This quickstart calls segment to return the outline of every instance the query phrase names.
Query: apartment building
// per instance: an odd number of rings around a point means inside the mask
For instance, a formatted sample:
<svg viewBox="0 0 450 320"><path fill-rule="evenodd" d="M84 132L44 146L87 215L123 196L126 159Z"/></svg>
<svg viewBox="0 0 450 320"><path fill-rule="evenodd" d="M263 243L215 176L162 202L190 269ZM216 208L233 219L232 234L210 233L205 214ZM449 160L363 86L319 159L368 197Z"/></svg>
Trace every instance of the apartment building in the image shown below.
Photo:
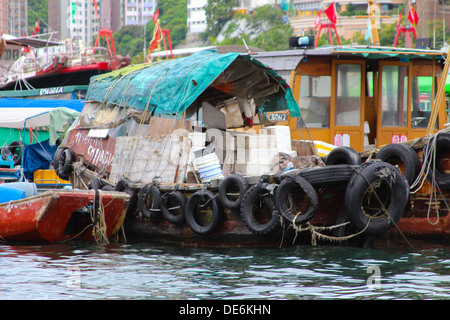
<svg viewBox="0 0 450 320"><path fill-rule="evenodd" d="M1 17L1 24L2 32L10 34L19 37L27 35L28 31L28 4L27 0L2 0L1 3L2 16Z"/></svg>
<svg viewBox="0 0 450 320"><path fill-rule="evenodd" d="M143 25L150 21L155 13L157 4L157 0L122 0L122 7L123 17L122 21L123 25Z"/></svg>

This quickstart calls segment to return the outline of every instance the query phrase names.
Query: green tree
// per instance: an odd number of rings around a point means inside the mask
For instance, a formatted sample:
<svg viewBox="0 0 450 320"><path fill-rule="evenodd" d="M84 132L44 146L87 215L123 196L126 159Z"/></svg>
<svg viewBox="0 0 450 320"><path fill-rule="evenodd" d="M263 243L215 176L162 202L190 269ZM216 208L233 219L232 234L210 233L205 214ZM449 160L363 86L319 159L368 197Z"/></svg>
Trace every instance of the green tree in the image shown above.
<svg viewBox="0 0 450 320"><path fill-rule="evenodd" d="M151 39L152 41L155 24L153 20L151 20L144 26L126 26L117 31L113 34L116 47L117 53L123 56L128 55L133 58L133 62L142 62L146 60L143 54L144 48L148 49ZM161 28L169 30L171 41L173 47L183 42L186 36L187 31L187 27L186 23L187 19L187 4L185 0L163 0L158 6L159 10L159 19ZM161 42L161 46L163 47L163 42Z"/></svg>
<svg viewBox="0 0 450 320"><path fill-rule="evenodd" d="M232 9L236 4L236 0L208 0L207 5L204 7L207 20L207 32L209 37L215 37L218 35L225 23L232 19L233 14Z"/></svg>
<svg viewBox="0 0 450 320"><path fill-rule="evenodd" d="M47 28L48 14L48 0L28 0L28 34L31 35L35 30L36 21L39 21L39 33L43 33L41 31Z"/></svg>
<svg viewBox="0 0 450 320"><path fill-rule="evenodd" d="M283 50L287 50L289 45L289 37L293 35L293 28L283 20L284 14L276 8L270 5L266 5L255 9L253 15L241 14L234 15L226 30L221 30L226 39L218 44L215 38L210 38L210 41L219 45L238 44L243 45L244 43L242 39L245 39L247 45L260 48L268 51ZM245 21L246 31L236 36L231 36L235 31L239 21ZM251 35L257 35L254 37Z"/></svg>

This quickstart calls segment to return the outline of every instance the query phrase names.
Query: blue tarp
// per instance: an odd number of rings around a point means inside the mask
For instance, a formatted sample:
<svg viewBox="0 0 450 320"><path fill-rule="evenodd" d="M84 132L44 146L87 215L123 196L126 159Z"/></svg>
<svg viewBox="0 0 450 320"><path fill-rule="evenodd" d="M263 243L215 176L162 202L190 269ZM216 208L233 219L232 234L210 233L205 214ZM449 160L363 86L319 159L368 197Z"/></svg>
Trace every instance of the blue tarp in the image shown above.
<svg viewBox="0 0 450 320"><path fill-rule="evenodd" d="M24 148L23 157L23 172L25 176L28 180L33 180L33 175L34 171L41 169L48 169L56 151L57 147L56 145L50 145L48 140L42 142L28 145Z"/></svg>
<svg viewBox="0 0 450 320"><path fill-rule="evenodd" d="M0 108L51 108L64 107L81 112L81 111L85 104L85 100L70 100L48 99L34 99L12 98L0 98Z"/></svg>

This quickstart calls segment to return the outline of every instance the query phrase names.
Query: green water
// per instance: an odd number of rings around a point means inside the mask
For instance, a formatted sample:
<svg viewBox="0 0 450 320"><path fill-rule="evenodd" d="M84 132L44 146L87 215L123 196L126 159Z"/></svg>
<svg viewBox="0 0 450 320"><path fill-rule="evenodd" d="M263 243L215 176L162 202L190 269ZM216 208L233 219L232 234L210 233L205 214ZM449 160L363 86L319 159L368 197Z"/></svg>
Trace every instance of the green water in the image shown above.
<svg viewBox="0 0 450 320"><path fill-rule="evenodd" d="M120 299L176 300L183 299L218 300L272 300L327 300L356 299L382 300L405 299L450 299L450 247L432 246L412 249L400 248L364 249L334 246L300 246L288 248L256 249L239 248L229 249L219 249L181 248L148 243L94 245L86 244L65 244L32 246L0 245L0 299L55 300L75 299L79 300Z"/></svg>

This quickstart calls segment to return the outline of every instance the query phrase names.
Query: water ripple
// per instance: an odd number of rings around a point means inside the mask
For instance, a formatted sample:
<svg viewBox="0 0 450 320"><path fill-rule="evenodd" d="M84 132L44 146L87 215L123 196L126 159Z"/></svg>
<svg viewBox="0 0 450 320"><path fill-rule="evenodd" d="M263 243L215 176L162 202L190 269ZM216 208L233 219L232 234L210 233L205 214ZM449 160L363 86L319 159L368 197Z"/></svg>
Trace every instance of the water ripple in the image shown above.
<svg viewBox="0 0 450 320"><path fill-rule="evenodd" d="M354 248L301 246L292 248L274 249L196 249L167 247L151 244L113 244L105 246L84 245L0 246L0 298L7 299L305 299L450 299L450 249L443 248L412 251L366 250ZM378 279L367 270L379 270Z"/></svg>

